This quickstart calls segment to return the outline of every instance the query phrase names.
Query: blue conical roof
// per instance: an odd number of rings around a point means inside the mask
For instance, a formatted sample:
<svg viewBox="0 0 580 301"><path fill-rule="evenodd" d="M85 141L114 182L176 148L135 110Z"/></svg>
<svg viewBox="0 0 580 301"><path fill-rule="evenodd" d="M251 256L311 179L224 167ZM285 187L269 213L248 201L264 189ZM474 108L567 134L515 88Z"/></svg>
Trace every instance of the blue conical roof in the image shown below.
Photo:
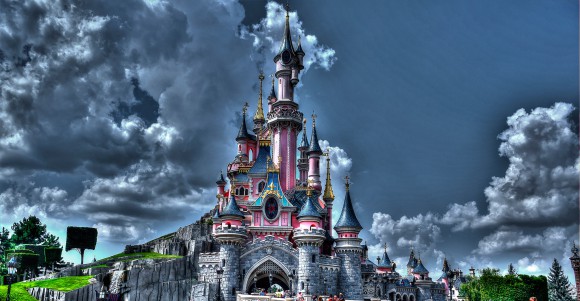
<svg viewBox="0 0 580 301"><path fill-rule="evenodd" d="M422 263L421 259L419 259L418 262L417 266L413 269L413 273L420 274L425 274L429 273L429 272Z"/></svg>
<svg viewBox="0 0 580 301"><path fill-rule="evenodd" d="M238 134L236 138L236 141L244 140L248 139L249 140L254 140L254 137L250 134L248 133L245 118L245 111L242 117L242 123L239 130Z"/></svg>
<svg viewBox="0 0 580 301"><path fill-rule="evenodd" d="M243 213L239 208L232 192L230 192L230 200L228 204L223 209L220 215L220 217L227 216L235 216L244 218L245 217Z"/></svg>
<svg viewBox="0 0 580 301"><path fill-rule="evenodd" d="M216 184L225 184L226 182L222 172L221 171L219 176L218 177L218 181L217 179Z"/></svg>
<svg viewBox="0 0 580 301"><path fill-rule="evenodd" d="M311 138L310 145L308 152L309 154L312 153L322 154L322 150L319 144L317 134L315 123L313 121L313 126Z"/></svg>
<svg viewBox="0 0 580 301"><path fill-rule="evenodd" d="M381 259L379 263L378 264L379 267L389 268L392 267L392 264L390 259L388 255L386 250L385 250Z"/></svg>
<svg viewBox="0 0 580 301"><path fill-rule="evenodd" d="M306 202L302 207L297 217L297 218L308 217L312 217L321 218L321 216L316 208L316 207L313 202L313 198L317 197L315 196L308 196Z"/></svg>
<svg viewBox="0 0 580 301"><path fill-rule="evenodd" d="M341 228L354 228L363 229L355 214L352 203L349 190L347 189L343 206L342 211L338 220L334 228L334 229Z"/></svg>
<svg viewBox="0 0 580 301"><path fill-rule="evenodd" d="M304 126L302 138L298 148L301 149L309 149L309 145L306 132L306 127Z"/></svg>

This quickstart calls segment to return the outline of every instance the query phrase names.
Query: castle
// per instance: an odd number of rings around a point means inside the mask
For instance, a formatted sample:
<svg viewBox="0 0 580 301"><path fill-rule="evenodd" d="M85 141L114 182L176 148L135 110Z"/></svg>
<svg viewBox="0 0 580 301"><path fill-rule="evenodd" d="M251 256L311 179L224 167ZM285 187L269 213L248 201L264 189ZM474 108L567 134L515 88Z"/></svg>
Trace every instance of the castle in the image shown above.
<svg viewBox="0 0 580 301"><path fill-rule="evenodd" d="M244 105L242 119L237 138L237 155L227 167L227 175L220 174L217 181L217 205L212 214L212 235L216 245L198 255L198 279L203 282L219 283L219 296L221 300L234 301L237 293L248 294L259 288L282 288L295 294L299 292L309 295L344 294L346 299L359 300L374 298L411 301L432 300L445 300L449 289L449 281L434 282L420 259L411 252L407 269L403 276L396 271L396 264L390 260L386 249L376 264L367 258L368 249L359 236L362 227L354 211L347 177L345 198L341 213L333 227L333 202L335 197L332 188L328 153L324 153L318 142L315 115L313 115L310 141L307 136L306 120L294 99L294 90L299 81L305 55L299 39L296 48L292 41L287 8L284 32L279 52L274 58L276 70L267 102L267 114L263 113L262 92L263 75L259 75L260 89L251 134L246 123L248 104ZM320 174L320 161L325 155L327 160L326 181L322 186ZM229 181L229 189L226 189L226 176ZM339 237L332 237L333 228Z"/></svg>

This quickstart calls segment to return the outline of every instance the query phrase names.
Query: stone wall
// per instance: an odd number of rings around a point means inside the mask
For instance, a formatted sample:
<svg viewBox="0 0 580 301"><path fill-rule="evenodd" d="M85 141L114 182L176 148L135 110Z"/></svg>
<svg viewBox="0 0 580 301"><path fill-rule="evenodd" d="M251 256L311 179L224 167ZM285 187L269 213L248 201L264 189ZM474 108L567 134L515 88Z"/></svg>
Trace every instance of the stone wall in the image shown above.
<svg viewBox="0 0 580 301"><path fill-rule="evenodd" d="M232 294L233 290L240 290L239 281L238 277L241 277L239 260L240 256L240 246L236 244L221 244L219 256L222 264L223 272L223 276L221 282L221 290L222 300L228 301L232 301L236 299L235 294Z"/></svg>
<svg viewBox="0 0 580 301"><path fill-rule="evenodd" d="M302 292L306 292L308 294L320 294L319 285L320 276L319 269L319 247L316 245L303 245L298 248L299 250L298 285L298 291Z"/></svg>
<svg viewBox="0 0 580 301"><path fill-rule="evenodd" d="M320 282L319 290L321 294L337 294L342 292L338 290L338 277L340 266L340 259L337 257L333 257L324 255L320 255L320 264L319 262L320 269L320 273L319 284Z"/></svg>
<svg viewBox="0 0 580 301"><path fill-rule="evenodd" d="M28 289L29 294L39 301L96 301L96 295L95 290L99 290L100 288L98 284L93 284L85 286L79 289L68 292L62 292L45 288L36 287L34 288Z"/></svg>

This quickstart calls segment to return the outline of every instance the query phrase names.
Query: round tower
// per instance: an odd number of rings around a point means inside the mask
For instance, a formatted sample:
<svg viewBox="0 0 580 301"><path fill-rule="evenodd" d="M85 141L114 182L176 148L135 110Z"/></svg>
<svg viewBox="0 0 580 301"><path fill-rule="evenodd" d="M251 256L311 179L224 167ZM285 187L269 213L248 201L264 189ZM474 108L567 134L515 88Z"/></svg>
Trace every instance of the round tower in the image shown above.
<svg viewBox="0 0 580 301"><path fill-rule="evenodd" d="M303 114L298 110L299 106L293 99L294 91L294 87L298 82L298 76L301 69L301 61L299 56L294 49L291 38L289 21L288 6L286 6L286 19L283 39L281 45L279 52L274 59L276 66L275 76L278 83L278 98L270 99L269 104L270 110L267 116L268 122L268 127L272 136L272 156L275 158L281 157L280 178L282 188L284 191L296 187L296 159L297 137L302 128L302 124Z"/></svg>
<svg viewBox="0 0 580 301"><path fill-rule="evenodd" d="M219 290L222 300L228 301L232 301L236 300L236 291L241 289L238 277L240 270L239 260L240 258L240 247L247 239L246 227L242 225L245 215L240 210L235 199L233 191L230 191L230 199L228 203L223 209L219 215L219 221L222 223L216 227L213 234L220 247L219 255L220 261L220 265L223 270L223 275L221 281L221 286Z"/></svg>
<svg viewBox="0 0 580 301"><path fill-rule="evenodd" d="M339 278L339 289L344 292L347 299L363 300L362 289L361 262L362 249L361 246L361 240L358 235L362 229L362 227L355 214L350 195L348 176L346 179L346 195L341 214L334 228L338 234L335 247L335 253L341 260Z"/></svg>
<svg viewBox="0 0 580 301"><path fill-rule="evenodd" d="M321 286L319 282L320 274L319 260L320 252L320 248L325 238L325 231L321 226L321 216L316 207L313 200L316 196L313 196L310 187L307 192L307 201L302 207L297 217L299 224L299 228L295 229L293 233L294 240L298 246L299 254L298 283L297 291L305 293L309 295L322 293Z"/></svg>

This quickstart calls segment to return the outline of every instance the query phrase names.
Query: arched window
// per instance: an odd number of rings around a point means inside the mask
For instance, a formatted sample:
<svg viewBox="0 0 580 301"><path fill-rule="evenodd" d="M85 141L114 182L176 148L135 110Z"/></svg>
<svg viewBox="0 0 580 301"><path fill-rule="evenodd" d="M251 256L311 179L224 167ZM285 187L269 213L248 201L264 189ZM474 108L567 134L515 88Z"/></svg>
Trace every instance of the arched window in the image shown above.
<svg viewBox="0 0 580 301"><path fill-rule="evenodd" d="M249 160L252 161L254 160L253 154L253 150L251 148L249 151Z"/></svg>
<svg viewBox="0 0 580 301"><path fill-rule="evenodd" d="M311 258L311 262L314 263L316 262L316 255L314 254L312 254Z"/></svg>
<svg viewBox="0 0 580 301"><path fill-rule="evenodd" d="M265 186L265 182L263 181L262 181L258 183L258 193L260 193L264 190Z"/></svg>

